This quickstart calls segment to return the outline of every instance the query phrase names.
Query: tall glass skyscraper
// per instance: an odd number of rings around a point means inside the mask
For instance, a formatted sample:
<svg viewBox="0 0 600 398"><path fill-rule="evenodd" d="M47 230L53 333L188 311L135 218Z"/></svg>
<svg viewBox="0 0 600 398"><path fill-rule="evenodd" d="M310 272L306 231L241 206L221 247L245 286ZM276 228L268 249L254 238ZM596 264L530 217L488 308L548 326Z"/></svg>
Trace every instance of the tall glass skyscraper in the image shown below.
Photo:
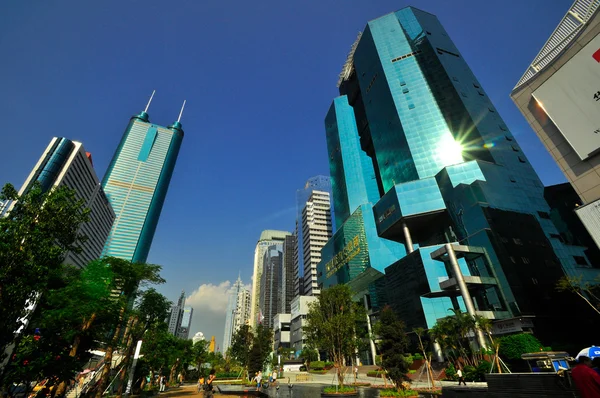
<svg viewBox="0 0 600 398"><path fill-rule="evenodd" d="M409 7L370 21L353 46L338 81L341 97L335 99L325 121L336 216L339 229L323 250L323 259L319 266L319 283L325 287L338 283L349 283L357 293L365 291L365 304L371 312L380 302L387 301L411 329L418 327L430 328L453 308L484 316L498 322L513 322L524 330L533 327L541 337L556 338L561 333L555 325L559 322L575 324L585 320L585 314L569 307L582 307L555 291L556 282L562 275L581 276L586 280L594 279L599 273L582 260L585 248L564 243L549 215L550 208L544 198L544 187L510 131L447 33L434 15Z"/></svg>
<svg viewBox="0 0 600 398"><path fill-rule="evenodd" d="M131 118L104 177L102 185L116 214L116 218L103 250L103 255L121 258L136 262L146 262L167 192L184 134L180 120L167 127L150 123L147 109Z"/></svg>

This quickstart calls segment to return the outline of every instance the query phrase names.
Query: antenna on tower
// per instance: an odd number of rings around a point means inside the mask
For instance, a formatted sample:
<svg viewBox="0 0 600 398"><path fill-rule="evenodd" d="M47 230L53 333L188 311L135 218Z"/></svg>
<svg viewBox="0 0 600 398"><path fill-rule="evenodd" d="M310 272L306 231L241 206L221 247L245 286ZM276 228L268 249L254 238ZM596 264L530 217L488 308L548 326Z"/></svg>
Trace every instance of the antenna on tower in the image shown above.
<svg viewBox="0 0 600 398"><path fill-rule="evenodd" d="M153 97L155 93L155 91L154 89L150 98L144 111L146 114L152 101Z"/></svg>
<svg viewBox="0 0 600 398"><path fill-rule="evenodd" d="M180 122L180 120L182 116L183 111L186 103L186 100L184 100L182 107L180 111L179 118L178 116L177 122Z"/></svg>

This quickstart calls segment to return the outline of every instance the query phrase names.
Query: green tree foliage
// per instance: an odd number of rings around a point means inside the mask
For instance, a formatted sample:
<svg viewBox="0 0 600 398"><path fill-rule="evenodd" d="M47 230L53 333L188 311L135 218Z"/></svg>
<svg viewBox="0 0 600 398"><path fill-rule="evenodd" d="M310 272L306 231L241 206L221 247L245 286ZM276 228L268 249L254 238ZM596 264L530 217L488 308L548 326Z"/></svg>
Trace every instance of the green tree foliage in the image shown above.
<svg viewBox="0 0 600 398"><path fill-rule="evenodd" d="M122 395L125 385L125 379L129 370L134 350L138 340L143 339L144 334L152 327L159 327L165 322L171 303L165 296L159 293L153 288L148 288L138 294L138 299L136 308L129 313L129 320L127 329L123 337L124 343L123 350L125 354L119 375L119 385L117 393L118 398Z"/></svg>
<svg viewBox="0 0 600 398"><path fill-rule="evenodd" d="M192 364L197 368L201 375L204 375L202 365L207 362L209 341L202 340L197 342L193 345L191 353L192 357Z"/></svg>
<svg viewBox="0 0 600 398"><path fill-rule="evenodd" d="M21 197L11 184L5 185L0 195L0 200L8 200L17 201L9 215L0 219L0 317L2 324L0 331L0 356L4 354L2 349L14 341L14 332L22 326L22 319L27 315L26 303L35 301L38 296L46 291L49 278L59 272L64 258L69 251L80 251L80 245L86 238L78 233L81 224L89 220L89 210L85 209L85 202L76 198L74 191L63 186L44 193L37 183Z"/></svg>
<svg viewBox="0 0 600 398"><path fill-rule="evenodd" d="M499 344L499 354L503 357L509 360L520 360L522 354L536 352L543 350L543 345L533 334L522 333L518 334L510 335L498 338L497 340Z"/></svg>
<svg viewBox="0 0 600 398"><path fill-rule="evenodd" d="M318 358L318 354L317 350L307 345L305 345L305 346L302 350L299 355L300 358L303 359L308 369L310 370L312 362L317 360Z"/></svg>
<svg viewBox="0 0 600 398"><path fill-rule="evenodd" d="M66 265L61 266L61 272L49 276L46 293L41 296L35 311L31 316L29 327L23 331L23 338L19 341L12 361L5 374L5 379L14 382L25 382L33 380L50 379L55 385L69 380L84 364L90 357L88 351L96 341L103 338L114 321L115 308L110 297L109 281L112 277L112 271L99 262L92 262L84 270ZM89 327L92 317L96 320L95 327Z"/></svg>
<svg viewBox="0 0 600 398"><path fill-rule="evenodd" d="M322 291L316 302L310 304L307 319L307 323L304 329L309 345L326 351L338 371L338 381L340 385L344 386L344 376L346 372L345 359L354 356L360 344L360 339L364 333L365 313L363 306L352 301L352 293L349 287L345 285L337 285Z"/></svg>
<svg viewBox="0 0 600 398"><path fill-rule="evenodd" d="M250 354L250 350L254 339L251 326L247 325L242 325L235 333L232 338L232 342L229 351L232 358L239 363L246 372L248 372Z"/></svg>
<svg viewBox="0 0 600 398"><path fill-rule="evenodd" d="M137 263L113 257L106 257L101 260L112 269L114 275L114 279L111 284L111 290L120 293L117 297L113 298L119 307L118 316L115 326L109 336L105 356L105 363L95 393L95 398L102 398L102 395L108 386L110 379L111 366L113 353L117 347L122 336L122 331L124 327L130 329L132 324L128 322L129 316L128 311L131 307L130 304L137 296L138 289L146 287L152 284L164 283L165 281L160 275L161 266L152 264L141 263ZM127 331L124 335L125 342L129 337Z"/></svg>
<svg viewBox="0 0 600 398"><path fill-rule="evenodd" d="M259 324L256 329L256 333L254 335L251 349L249 355L249 368L250 374L263 370L264 366L267 364L269 356L272 350L273 338L273 334L270 329L262 324Z"/></svg>
<svg viewBox="0 0 600 398"><path fill-rule="evenodd" d="M405 380L411 363L410 356L407 352L408 346L408 339L406 336L404 323L398 319L392 308L386 305L380 313L380 320L375 324L374 331L379 338L379 347L382 357L382 364L388 375L395 385L400 388L403 380Z"/></svg>
<svg viewBox="0 0 600 398"><path fill-rule="evenodd" d="M452 310L454 315L439 319L434 327L430 329L430 336L440 344L446 357L453 362L456 368L462 367L462 363L476 368L483 359L483 354L482 350L475 350L468 337L475 335L479 327L477 319L459 310Z"/></svg>

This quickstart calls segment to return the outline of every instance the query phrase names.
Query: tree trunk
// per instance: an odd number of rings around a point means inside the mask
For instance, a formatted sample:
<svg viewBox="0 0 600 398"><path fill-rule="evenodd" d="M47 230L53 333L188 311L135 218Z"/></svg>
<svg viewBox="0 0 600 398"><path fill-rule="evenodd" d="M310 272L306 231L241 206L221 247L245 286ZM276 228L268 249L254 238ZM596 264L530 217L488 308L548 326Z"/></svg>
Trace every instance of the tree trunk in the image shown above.
<svg viewBox="0 0 600 398"><path fill-rule="evenodd" d="M125 379L127 375L130 365L134 346L133 342L134 342L133 330L137 324L137 319L131 318L128 322L124 337L127 339L127 343L125 351L125 356L123 361L123 365L119 375L119 385L116 397L121 398L125 384Z"/></svg>
<svg viewBox="0 0 600 398"><path fill-rule="evenodd" d="M179 365L180 360L179 357L173 365L170 372L169 381L170 384L173 385L175 380L175 374L177 369ZM99 398L101 397L96 397Z"/></svg>
<svg viewBox="0 0 600 398"><path fill-rule="evenodd" d="M120 311L117 324L114 333L108 346L106 350L104 362L104 367L101 374L96 393L95 394L95 398L102 398L104 391L108 386L110 378L110 374L112 362L114 347L117 345L120 333L121 327L124 317L127 304L126 302L122 307Z"/></svg>
<svg viewBox="0 0 600 398"><path fill-rule="evenodd" d="M97 315L93 313L88 320L84 320L81 330L82 333L75 336L73 344L69 353L69 357L76 357L81 343L81 334L87 331L92 325L95 320ZM55 392L54 391L54 396L59 396L59 397L63 396L67 388L67 381L62 381L58 386Z"/></svg>

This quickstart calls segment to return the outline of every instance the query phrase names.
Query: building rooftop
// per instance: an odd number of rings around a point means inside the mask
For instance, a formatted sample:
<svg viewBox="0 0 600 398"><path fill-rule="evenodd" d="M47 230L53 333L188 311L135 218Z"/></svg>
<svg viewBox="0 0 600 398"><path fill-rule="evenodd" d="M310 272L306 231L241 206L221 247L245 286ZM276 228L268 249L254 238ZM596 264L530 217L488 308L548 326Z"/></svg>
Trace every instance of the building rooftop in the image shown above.
<svg viewBox="0 0 600 398"><path fill-rule="evenodd" d="M576 38L596 12L600 7L600 0L575 0L556 28L514 88L513 91L517 90L549 65L563 53Z"/></svg>
<svg viewBox="0 0 600 398"><path fill-rule="evenodd" d="M264 230L263 232L262 230L259 240L259 242L263 241L274 240L284 240L286 235L291 235L291 232L275 230Z"/></svg>

